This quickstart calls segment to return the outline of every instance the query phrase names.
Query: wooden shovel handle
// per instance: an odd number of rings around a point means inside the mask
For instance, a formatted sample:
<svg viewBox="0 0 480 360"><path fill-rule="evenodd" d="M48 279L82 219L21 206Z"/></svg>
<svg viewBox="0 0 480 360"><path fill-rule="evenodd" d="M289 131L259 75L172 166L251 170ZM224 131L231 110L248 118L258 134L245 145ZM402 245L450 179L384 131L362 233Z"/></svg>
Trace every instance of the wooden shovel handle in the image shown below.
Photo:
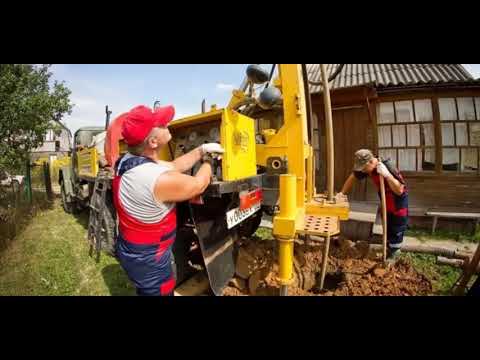
<svg viewBox="0 0 480 360"><path fill-rule="evenodd" d="M381 204L382 215L383 237L383 259L384 263L386 261L387 253L387 220L386 201L385 188L385 184L383 176L380 175L380 182Z"/></svg>

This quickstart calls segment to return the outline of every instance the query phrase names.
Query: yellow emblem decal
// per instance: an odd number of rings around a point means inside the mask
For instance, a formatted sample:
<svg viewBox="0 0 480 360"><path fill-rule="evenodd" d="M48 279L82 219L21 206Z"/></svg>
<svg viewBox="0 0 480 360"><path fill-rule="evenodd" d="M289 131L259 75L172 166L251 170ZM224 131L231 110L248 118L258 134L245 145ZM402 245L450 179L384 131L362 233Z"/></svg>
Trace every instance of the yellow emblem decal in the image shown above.
<svg viewBox="0 0 480 360"><path fill-rule="evenodd" d="M236 131L233 136L234 138L234 145L239 148L240 148L241 151L246 152L248 151L249 136L247 131Z"/></svg>

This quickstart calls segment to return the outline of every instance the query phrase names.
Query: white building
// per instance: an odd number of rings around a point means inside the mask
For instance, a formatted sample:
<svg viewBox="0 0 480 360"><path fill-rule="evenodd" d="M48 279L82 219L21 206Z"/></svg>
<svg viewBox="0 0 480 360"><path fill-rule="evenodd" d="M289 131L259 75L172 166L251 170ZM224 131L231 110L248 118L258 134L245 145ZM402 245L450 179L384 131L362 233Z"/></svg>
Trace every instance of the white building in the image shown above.
<svg viewBox="0 0 480 360"><path fill-rule="evenodd" d="M55 134L54 130L48 130L45 136L43 145L31 151L32 157L32 161L41 157L47 157L52 160L62 155L67 155L70 150L71 146L71 134L68 128L59 122L56 123L60 125L62 129L59 135ZM55 122L51 122L55 125Z"/></svg>

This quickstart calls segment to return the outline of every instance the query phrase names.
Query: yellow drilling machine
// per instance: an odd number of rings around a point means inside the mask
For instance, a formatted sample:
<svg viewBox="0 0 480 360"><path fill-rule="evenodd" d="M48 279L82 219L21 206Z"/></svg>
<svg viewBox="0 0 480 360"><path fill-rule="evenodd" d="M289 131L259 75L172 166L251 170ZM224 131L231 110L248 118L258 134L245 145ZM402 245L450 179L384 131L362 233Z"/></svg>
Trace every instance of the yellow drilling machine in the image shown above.
<svg viewBox="0 0 480 360"><path fill-rule="evenodd" d="M333 197L333 133L328 83L336 74L328 78L325 66L321 65L324 91L328 155L328 190L324 193L317 193L315 187L314 155L312 146L311 109L306 64L273 64L269 72L259 65L248 65L245 79L226 107L219 109L213 106L207 111L202 103L201 114L174 120L169 127L173 138L162 154L163 160L171 160L204 143L219 142L225 150L225 154L215 163L212 182L200 199L177 204L177 238L174 249L177 284L181 283L200 267L205 270L213 293L219 296L228 282L234 275L238 250L236 245L241 236L250 237L257 229L264 213L273 215L273 234L278 242L280 295L286 295L293 276L293 249L296 236L317 236L325 239L324 263L322 271L324 275L330 237L339 234L340 222L349 218L349 206L346 198L338 200ZM103 161L97 166L91 166L89 177L83 177L83 201L88 198L90 209L89 238L94 249L111 248L116 230L110 218L113 213L111 197L112 161ZM65 207L70 209L75 198L73 181L69 173L76 174L86 169L66 169L60 178L63 187ZM123 154L126 148L121 138L105 143L105 152ZM106 137L117 129L125 114L121 114L106 128ZM98 146L80 150L98 159ZM105 221L104 214L108 215L110 221ZM191 175L198 169L192 168ZM97 137L99 129L94 129ZM80 162L72 162L73 167Z"/></svg>

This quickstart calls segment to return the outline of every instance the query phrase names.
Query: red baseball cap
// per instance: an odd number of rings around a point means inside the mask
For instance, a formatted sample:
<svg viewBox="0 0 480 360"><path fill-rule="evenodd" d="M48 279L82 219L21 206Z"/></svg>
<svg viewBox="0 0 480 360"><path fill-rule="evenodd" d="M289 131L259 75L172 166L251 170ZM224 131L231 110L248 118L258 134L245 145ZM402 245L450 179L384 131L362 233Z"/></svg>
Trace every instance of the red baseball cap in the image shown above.
<svg viewBox="0 0 480 360"><path fill-rule="evenodd" d="M153 128L158 126L165 127L173 118L175 114L175 110L173 106L158 107L153 111L148 107L142 105L136 107L129 111L122 125L122 136L127 144L127 145L132 146L138 145L143 142Z"/></svg>

